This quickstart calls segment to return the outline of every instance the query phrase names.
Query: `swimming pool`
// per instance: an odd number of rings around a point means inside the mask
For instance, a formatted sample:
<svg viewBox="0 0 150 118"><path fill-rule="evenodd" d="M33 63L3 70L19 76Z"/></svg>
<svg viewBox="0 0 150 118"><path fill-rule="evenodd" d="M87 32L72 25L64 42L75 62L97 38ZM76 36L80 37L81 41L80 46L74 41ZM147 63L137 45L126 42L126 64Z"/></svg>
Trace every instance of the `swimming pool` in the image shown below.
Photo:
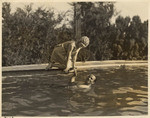
<svg viewBox="0 0 150 118"><path fill-rule="evenodd" d="M3 72L2 83L2 115L5 116L115 116L138 115L148 115L148 66L140 66L136 67L132 67L127 67L100 69L83 70L78 72L77 81L82 83L85 79L85 76L92 73L92 74L96 75L97 79L96 83L91 89L87 91L83 90L72 90L67 87L72 74L64 74L61 70L48 71L40 70L32 71L10 72Z"/></svg>

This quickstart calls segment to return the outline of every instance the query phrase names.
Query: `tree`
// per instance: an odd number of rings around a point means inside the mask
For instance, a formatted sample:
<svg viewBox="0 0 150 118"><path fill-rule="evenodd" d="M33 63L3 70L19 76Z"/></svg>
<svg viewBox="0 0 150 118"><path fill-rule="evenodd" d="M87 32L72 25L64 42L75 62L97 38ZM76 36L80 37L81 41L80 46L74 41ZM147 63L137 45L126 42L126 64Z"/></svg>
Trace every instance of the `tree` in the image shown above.
<svg viewBox="0 0 150 118"><path fill-rule="evenodd" d="M82 33L80 34L88 36L90 39L90 44L88 48L93 54L94 58L98 60L110 59L112 55L111 56L111 51L109 48L110 44L111 27L110 20L114 13L115 12L113 3L107 2L94 2L96 3L90 2L79 2L78 4L82 5L81 6L81 10L82 16L81 23Z"/></svg>
<svg viewBox="0 0 150 118"><path fill-rule="evenodd" d="M23 9L21 8L17 8L17 9L14 13L10 13L11 9L10 7L10 3L3 3L3 7L2 11L3 15L3 43L3 65L11 65L26 64L39 63L48 62L48 58L53 48L56 43L55 41L56 37L55 27L62 21L63 17L59 14L57 19L54 18L54 11L51 9L48 10L40 8L36 9L33 13L32 6L32 4L28 5Z"/></svg>
<svg viewBox="0 0 150 118"><path fill-rule="evenodd" d="M147 36L148 24L146 22L142 23L140 17L138 16L133 16L132 20L131 22L130 17L127 17L123 18L122 16L118 16L116 20L116 38L114 42L113 43L114 46L113 49L115 53L114 52L113 57L117 57L114 59L142 59L146 58L146 55L148 55L144 52L146 52L147 44Z"/></svg>

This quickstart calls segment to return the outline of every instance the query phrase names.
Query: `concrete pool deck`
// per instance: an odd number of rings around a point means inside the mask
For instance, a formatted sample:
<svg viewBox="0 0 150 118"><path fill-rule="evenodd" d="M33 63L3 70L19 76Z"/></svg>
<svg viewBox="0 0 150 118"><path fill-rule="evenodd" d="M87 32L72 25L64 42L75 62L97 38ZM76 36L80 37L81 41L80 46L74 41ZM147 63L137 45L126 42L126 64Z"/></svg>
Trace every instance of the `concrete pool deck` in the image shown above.
<svg viewBox="0 0 150 118"><path fill-rule="evenodd" d="M91 69L104 68L115 67L119 67L123 65L128 66L148 66L148 61L146 60L133 61L119 60L110 60L106 61L94 61L80 62L76 62L76 66L78 70L82 70L82 69L86 70ZM2 67L2 72L18 71L36 70L45 70L45 69L48 64L48 63L44 64L36 64L26 65L22 65L12 66ZM54 67L50 70L55 70L58 68Z"/></svg>

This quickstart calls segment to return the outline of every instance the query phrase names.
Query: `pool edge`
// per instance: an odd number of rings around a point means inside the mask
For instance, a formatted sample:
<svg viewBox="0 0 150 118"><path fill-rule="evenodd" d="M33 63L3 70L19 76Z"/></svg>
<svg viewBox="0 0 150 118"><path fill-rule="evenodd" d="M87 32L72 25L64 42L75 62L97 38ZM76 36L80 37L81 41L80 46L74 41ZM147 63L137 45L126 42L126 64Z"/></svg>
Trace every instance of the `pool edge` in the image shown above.
<svg viewBox="0 0 150 118"><path fill-rule="evenodd" d="M130 66L148 66L148 61L146 60L129 61L123 60L108 60L106 61L92 61L80 62L76 62L76 66L78 70L87 69L105 68L108 67L106 68L111 67L120 67L121 65ZM2 67L2 72L18 71L23 71L38 70L45 70L45 69L48 64L49 63L44 63L46 64L36 64L26 65L22 65L10 66ZM57 68L53 68L50 70L57 70Z"/></svg>

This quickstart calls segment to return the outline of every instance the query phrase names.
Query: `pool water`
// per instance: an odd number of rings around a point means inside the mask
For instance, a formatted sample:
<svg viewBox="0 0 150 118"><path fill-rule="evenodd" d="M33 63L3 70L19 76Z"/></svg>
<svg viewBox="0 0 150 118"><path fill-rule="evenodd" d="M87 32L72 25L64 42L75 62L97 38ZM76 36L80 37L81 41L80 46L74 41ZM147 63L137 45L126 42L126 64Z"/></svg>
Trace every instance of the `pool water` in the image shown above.
<svg viewBox="0 0 150 118"><path fill-rule="evenodd" d="M35 71L15 72L3 73L2 82L2 115L5 116L111 116L144 115L148 115L148 66L141 66L139 67L129 67L121 68L113 69L115 68L92 70L88 70L78 71L77 82L82 83L85 79L88 74L93 74L98 78L95 84L92 88L88 90L76 89L68 89L68 83L72 75L73 74L64 74L61 70L49 71Z"/></svg>

